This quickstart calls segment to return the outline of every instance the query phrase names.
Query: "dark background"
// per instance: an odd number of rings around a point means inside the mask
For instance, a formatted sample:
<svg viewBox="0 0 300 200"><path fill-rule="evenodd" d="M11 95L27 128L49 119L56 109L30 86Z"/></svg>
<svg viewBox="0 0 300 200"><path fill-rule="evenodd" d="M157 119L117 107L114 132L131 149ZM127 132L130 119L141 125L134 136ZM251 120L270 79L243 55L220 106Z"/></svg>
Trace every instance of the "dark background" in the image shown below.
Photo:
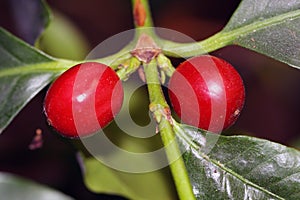
<svg viewBox="0 0 300 200"><path fill-rule="evenodd" d="M240 47L230 46L211 53L228 61L240 72L245 83L246 89L246 101L244 109L239 119L229 132L240 134L247 134L281 143L287 145L293 145L299 137L300 94L300 71L272 59ZM0 137L0 171L11 172L29 178L58 189L78 199L114 199L110 195L97 195L90 192L84 187L79 167L75 157L75 150L69 140L65 140L51 132L47 125L42 111L43 100L46 90L44 90L33 99L18 115ZM153 18L155 26L177 30L197 40L203 39L221 30L227 22L238 5L240 1L196 0L151 0L151 5ZM88 41L91 49L101 42L111 36L126 30L133 28L130 0L85 0L48 0L50 7L63 14L76 24ZM17 23L12 14L9 0L0 0L0 25L22 38L26 40L26 34L16 27ZM32 151L28 148L37 128L41 128L43 132L44 142L43 148Z"/></svg>

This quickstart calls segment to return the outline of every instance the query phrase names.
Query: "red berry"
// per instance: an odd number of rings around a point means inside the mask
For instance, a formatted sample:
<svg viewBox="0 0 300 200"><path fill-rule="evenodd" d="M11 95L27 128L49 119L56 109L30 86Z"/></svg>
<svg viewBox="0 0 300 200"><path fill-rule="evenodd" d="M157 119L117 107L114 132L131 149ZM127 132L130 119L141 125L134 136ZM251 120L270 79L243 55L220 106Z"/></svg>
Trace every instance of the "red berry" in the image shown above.
<svg viewBox="0 0 300 200"><path fill-rule="evenodd" d="M78 137L91 135L107 125L111 122L116 114L120 111L123 100L123 88L118 76L111 68L103 64L94 62L86 62L88 63L79 64L71 68L65 72L54 81L47 93L44 104L44 108L49 124L55 128L58 132L67 137Z"/></svg>
<svg viewBox="0 0 300 200"><path fill-rule="evenodd" d="M243 106L245 97L245 91L243 82L238 72L227 62L217 57L205 55L207 56L202 56L194 57L180 64L176 69L170 80L168 88L170 100L175 112L181 119L185 123L207 130L218 133L232 125L237 119Z"/></svg>

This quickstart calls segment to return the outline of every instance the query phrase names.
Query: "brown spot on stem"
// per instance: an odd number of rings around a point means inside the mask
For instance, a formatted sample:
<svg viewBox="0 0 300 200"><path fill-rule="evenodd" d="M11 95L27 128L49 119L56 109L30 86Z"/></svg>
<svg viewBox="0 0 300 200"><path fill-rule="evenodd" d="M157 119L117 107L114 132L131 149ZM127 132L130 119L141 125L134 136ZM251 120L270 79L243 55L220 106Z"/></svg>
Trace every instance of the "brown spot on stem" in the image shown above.
<svg viewBox="0 0 300 200"><path fill-rule="evenodd" d="M141 0L136 0L134 7L134 19L137 26L144 26L146 18L146 12L144 7L142 3L141 4Z"/></svg>

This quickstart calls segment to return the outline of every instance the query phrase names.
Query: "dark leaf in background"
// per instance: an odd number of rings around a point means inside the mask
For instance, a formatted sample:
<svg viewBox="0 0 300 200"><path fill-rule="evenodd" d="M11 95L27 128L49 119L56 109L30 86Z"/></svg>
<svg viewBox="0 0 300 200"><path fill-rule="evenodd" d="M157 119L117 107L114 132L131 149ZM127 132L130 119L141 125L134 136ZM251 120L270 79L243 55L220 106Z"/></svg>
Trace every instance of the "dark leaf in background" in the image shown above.
<svg viewBox="0 0 300 200"><path fill-rule="evenodd" d="M72 198L67 196L58 191L56 191L45 186L43 186L32 181L13 175L6 173L0 173L0 189L1 199L12 200L34 200L32 199L41 200L70 200L74 198Z"/></svg>
<svg viewBox="0 0 300 200"><path fill-rule="evenodd" d="M48 25L50 21L50 12L44 0L9 0L9 5L12 17L16 30L21 37L28 43L33 45L42 32Z"/></svg>

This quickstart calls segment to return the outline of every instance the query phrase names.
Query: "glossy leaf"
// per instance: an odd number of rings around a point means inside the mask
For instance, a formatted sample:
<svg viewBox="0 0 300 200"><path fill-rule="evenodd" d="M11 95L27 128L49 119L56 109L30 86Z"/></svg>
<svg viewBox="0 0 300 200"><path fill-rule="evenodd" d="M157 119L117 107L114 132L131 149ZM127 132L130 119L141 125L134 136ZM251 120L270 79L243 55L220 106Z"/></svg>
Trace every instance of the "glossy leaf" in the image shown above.
<svg viewBox="0 0 300 200"><path fill-rule="evenodd" d="M0 134L13 118L35 95L55 78L59 74L67 68L71 66L69 61L56 60L39 51L20 40L3 29L0 28L0 110L1 114L0 123Z"/></svg>
<svg viewBox="0 0 300 200"><path fill-rule="evenodd" d="M62 193L41 185L25 179L17 176L6 173L0 173L0 189L1 199L14 200L20 200L18 199L27 200L31 200L35 199L42 200L69 200L74 199L63 194Z"/></svg>
<svg viewBox="0 0 300 200"><path fill-rule="evenodd" d="M245 47L266 55L295 67L300 68L300 1L290 0L279 0L275 1L265 0L243 0L222 32L224 34L236 35L232 43Z"/></svg>
<svg viewBox="0 0 300 200"><path fill-rule="evenodd" d="M179 142L185 152L183 155L193 188L195 195L198 199L215 199L213 200L224 199L286 199L295 200L300 199L300 152L294 149L275 143L266 140L244 136L221 136L216 134L204 133L197 129L185 125L179 126L176 127Z"/></svg>

